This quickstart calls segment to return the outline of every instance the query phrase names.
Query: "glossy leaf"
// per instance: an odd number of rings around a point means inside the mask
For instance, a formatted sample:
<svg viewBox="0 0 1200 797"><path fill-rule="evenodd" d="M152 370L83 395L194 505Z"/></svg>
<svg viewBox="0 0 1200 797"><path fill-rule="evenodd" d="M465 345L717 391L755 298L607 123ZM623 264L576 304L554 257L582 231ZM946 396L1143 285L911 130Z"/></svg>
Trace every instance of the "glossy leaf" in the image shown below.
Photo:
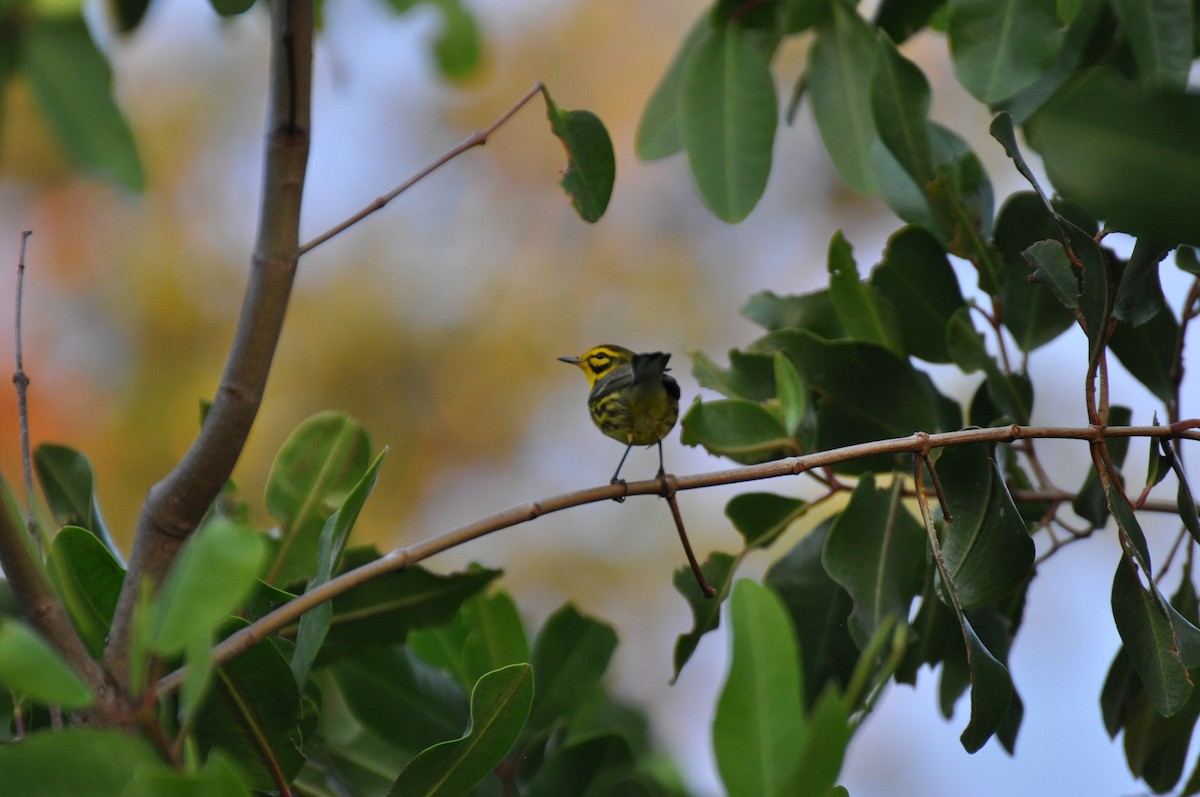
<svg viewBox="0 0 1200 797"><path fill-rule="evenodd" d="M566 150L568 161L560 183L569 196L576 211L583 220L593 223L599 220L607 209L615 179L615 157L610 137L601 120L592 112L584 110L565 111L555 104L547 91L542 89L547 106L547 114L554 135L559 138Z"/></svg>
<svg viewBox="0 0 1200 797"><path fill-rule="evenodd" d="M1200 199L1192 189L1200 177L1200 156L1190 132L1200 124L1200 97L1139 87L1107 71L1097 71L1066 84L1025 126L1030 144L1042 154L1050 178L1060 192L1077 201L1104 220L1109 228L1152 238L1167 245L1200 242Z"/></svg>
<svg viewBox="0 0 1200 797"><path fill-rule="evenodd" d="M41 797L73 797L78 794L93 797L121 797L125 792L131 773L143 768L166 768L152 746L141 738L123 731L76 727L68 727L59 730L36 732L15 743L0 746L0 772L4 772L4 789L15 795L37 795Z"/></svg>
<svg viewBox="0 0 1200 797"><path fill-rule="evenodd" d="M511 596L502 590L489 594L477 593L465 600L450 623L434 627L414 629L407 637L408 647L425 661L455 674L464 690L472 688L475 682L486 673L517 663L529 662L530 648L521 619ZM477 570L473 568L466 572L473 575Z"/></svg>
<svg viewBox="0 0 1200 797"><path fill-rule="evenodd" d="M730 398L747 399L756 402L762 402L773 398L776 392L773 360L771 356L760 353L745 352L735 349L729 352L730 364L728 368L721 367L702 352L692 352L693 363L692 374L701 386L714 390Z"/></svg>
<svg viewBox="0 0 1200 797"><path fill-rule="evenodd" d="M603 734L569 741L552 752L529 784L525 797L558 797L562 795L597 795L614 793L610 788L629 773L634 764L633 755L628 742L617 734Z"/></svg>
<svg viewBox="0 0 1200 797"><path fill-rule="evenodd" d="M963 608L984 605L1001 599L1013 592L1028 576L1034 559L1034 545L1009 494L1002 475L984 445L947 447L935 463L953 522L946 525L942 546L942 554Z"/></svg>
<svg viewBox="0 0 1200 797"><path fill-rule="evenodd" d="M727 24L705 31L685 62L679 98L680 128L692 173L705 205L720 219L732 223L740 221L748 215L763 194L770 173L773 143L778 120L777 98L769 64L769 55L756 39L757 34L734 24Z"/></svg>
<svg viewBox="0 0 1200 797"><path fill-rule="evenodd" d="M50 511L59 526L78 526L93 532L115 557L119 555L101 515L95 491L95 478L89 461L83 454L69 447L54 444L42 443L33 450L33 465Z"/></svg>
<svg viewBox="0 0 1200 797"><path fill-rule="evenodd" d="M343 413L321 412L303 421L289 436L277 454L268 477L265 499L268 512L280 525L283 536L266 579L270 584L282 585L310 577L316 570L317 549L322 528L362 477L370 461L370 444L366 433L360 425Z"/></svg>
<svg viewBox="0 0 1200 797"><path fill-rule="evenodd" d="M904 41L922 29L929 23L931 16L945 5L946 0L882 0L878 7L875 18L876 25L894 42L898 44Z"/></svg>
<svg viewBox="0 0 1200 797"><path fill-rule="evenodd" d="M875 58L875 31L849 3L830 2L831 15L818 27L810 54L807 83L815 120L827 153L843 182L859 193L867 194L875 190L870 157L878 138L872 118L869 89Z"/></svg>
<svg viewBox="0 0 1200 797"><path fill-rule="evenodd" d="M318 667L380 645L402 642L410 629L448 623L454 616L462 602L483 589L500 575L501 571L475 568L459 573L440 575L414 565L406 570L384 574L334 598L328 633L316 659ZM379 557L373 548L349 549L343 558L343 570L361 566ZM465 688L473 686L473 679Z"/></svg>
<svg viewBox="0 0 1200 797"><path fill-rule="evenodd" d="M1112 589L1112 605L1114 620L1130 659L1159 714L1168 717L1180 711L1189 699L1193 687L1179 656L1171 623L1155 596L1140 584L1134 565L1128 560L1122 557L1115 572Z"/></svg>
<svg viewBox="0 0 1200 797"><path fill-rule="evenodd" d="M960 615L964 636L967 642L967 659L971 675L971 719L960 738L965 750L972 753L980 749L992 735L998 731L1008 713L1014 694L1011 678L1007 670L983 644L966 618Z"/></svg>
<svg viewBox="0 0 1200 797"><path fill-rule="evenodd" d="M106 547L88 530L75 526L66 526L55 535L47 558L48 572L56 591L66 607L77 630L93 656L99 657L103 651L124 578L124 571Z"/></svg>
<svg viewBox="0 0 1200 797"><path fill-rule="evenodd" d="M793 630L784 607L771 590L743 578L734 585L731 602L732 652L729 674L720 695L713 724L713 745L721 778L730 797L784 797L792 794L797 745L806 731L801 701L802 678Z"/></svg>
<svg viewBox="0 0 1200 797"><path fill-rule="evenodd" d="M1142 325L1161 312L1170 312L1164 298L1159 277L1159 265L1169 250L1146 238L1141 238L1135 242L1133 251L1121 274L1114 301L1114 314L1117 319L1135 327Z"/></svg>
<svg viewBox="0 0 1200 797"><path fill-rule="evenodd" d="M839 319L828 291L821 290L801 295L781 296L765 291L752 295L741 308L740 314L770 331L791 328L805 329L823 338L832 339L846 337L846 332Z"/></svg>
<svg viewBox="0 0 1200 797"><path fill-rule="evenodd" d="M725 513L743 538L746 549L765 548L775 541L795 521L807 513L808 501L772 493L753 492L736 495L726 505Z"/></svg>
<svg viewBox="0 0 1200 797"><path fill-rule="evenodd" d="M788 610L796 630L804 678L804 706L811 711L822 691L831 683L840 691L846 688L859 656L859 651L850 635L847 619L853 609L852 597L829 576L822 563L822 554L833 520L823 522L803 537L788 553L769 568L763 580L779 594Z"/></svg>
<svg viewBox="0 0 1200 797"><path fill-rule="evenodd" d="M424 750L405 766L389 792L397 797L455 797L466 794L502 761L517 740L528 715L534 694L533 671L529 664L514 664L484 675L476 684L471 697L471 718L467 733L459 739L442 743Z"/></svg>
<svg viewBox="0 0 1200 797"><path fill-rule="evenodd" d="M1141 78L1145 81L1164 88L1182 91L1186 86L1193 55L1193 6L1190 0L1113 0L1112 6L1125 31Z"/></svg>
<svg viewBox="0 0 1200 797"><path fill-rule="evenodd" d="M347 539L367 498L373 490L382 461L386 453L386 448L375 459L340 507L327 520L319 536L316 570L305 590L311 590L329 581L345 547ZM333 611L332 603L326 601L305 613L299 623L292 660L292 669L298 684L303 685L329 629Z"/></svg>
<svg viewBox="0 0 1200 797"><path fill-rule="evenodd" d="M1063 34L1053 0L949 0L949 37L956 75L964 87L980 101L990 104L1007 99L1042 76L1063 44Z"/></svg>
<svg viewBox="0 0 1200 797"><path fill-rule="evenodd" d="M850 337L860 341L877 344L901 355L905 353L902 346L896 309L889 301L880 296L873 286L860 280L850 245L839 231L833 235L828 251L829 294L841 324Z"/></svg>
<svg viewBox="0 0 1200 797"><path fill-rule="evenodd" d="M776 392L778 400L783 410L785 431L790 437L796 435L806 414L807 405L806 392L802 381L795 367L783 353L777 352L773 359Z"/></svg>
<svg viewBox="0 0 1200 797"><path fill-rule="evenodd" d="M1109 341L1109 347L1124 368L1162 402L1169 404L1175 401L1176 386L1172 377L1174 354L1179 333L1179 324L1174 315L1169 309L1165 309L1137 327L1123 322L1117 324Z"/></svg>
<svg viewBox="0 0 1200 797"><path fill-rule="evenodd" d="M883 144L923 193L934 177L932 145L929 122L930 91L928 82L919 68L899 54L894 45L885 38L879 38L876 47L875 69L871 82L870 93L872 112L877 131Z"/></svg>
<svg viewBox="0 0 1200 797"><path fill-rule="evenodd" d="M797 368L805 385L815 394L812 401L816 416L816 447L823 450L866 441L909 435L918 430L933 431L960 427L959 406L941 396L926 375L914 368L909 360L877 345L850 340L827 341L801 330L780 330L753 344L756 350L785 351ZM890 471L894 465L893 457L881 457L846 463L851 472ZM878 390L880 384L889 385L888 391Z"/></svg>
<svg viewBox="0 0 1200 797"><path fill-rule="evenodd" d="M691 657L703 636L719 626L721 600L709 598L702 594L690 569L682 566L674 572L673 585L687 600L693 615L693 626L691 630L677 637L673 658L674 668L673 681L677 679L686 663ZM732 577L736 561L735 557L717 550L711 554L701 567L707 581L717 590L717 596L728 595L728 585Z"/></svg>
<svg viewBox="0 0 1200 797"><path fill-rule="evenodd" d="M179 654L193 637L209 635L228 616L238 608L254 588L255 578L260 569L265 547L262 535L227 521L217 519L200 528L185 544L151 603L147 626L147 648L160 655L169 656Z"/></svg>
<svg viewBox="0 0 1200 797"><path fill-rule="evenodd" d="M246 777L246 783L256 789L271 789L277 785L273 773L290 781L304 764L304 755L300 749L300 697L286 659L274 644L264 643L253 647L218 668L213 679L211 693L196 713L194 726L196 740L204 752L218 748L230 756ZM244 621L234 621L229 626L239 628L246 626Z"/></svg>
<svg viewBox="0 0 1200 797"><path fill-rule="evenodd" d="M992 402L1009 420L1023 425L1029 423L1033 399L1031 382L1022 374L1008 373L1001 369L995 358L988 351L983 336L977 332L971 320L970 311L964 306L953 315L946 327L946 341L947 349L955 363L965 372L984 371L986 375L985 387Z"/></svg>
<svg viewBox="0 0 1200 797"><path fill-rule="evenodd" d="M897 480L891 489L876 489L872 477L868 474L859 480L845 509L837 515L824 546L822 561L828 574L851 594L855 607L848 620L850 634L862 650L888 620L906 622L913 598L920 593L925 580L926 546L923 530L899 500L901 482Z"/></svg>
<svg viewBox="0 0 1200 797"><path fill-rule="evenodd" d="M81 16L40 17L21 32L20 67L60 144L79 166L107 174L128 190L139 192L144 189L145 179L129 125L113 99L111 70L107 60L96 46Z"/></svg>
<svg viewBox="0 0 1200 797"><path fill-rule="evenodd" d="M609 660L617 644L617 637L611 626L581 614L568 603L548 618L533 646L532 661L537 688L526 731L527 738L538 738L559 721L568 721L594 689L607 668Z"/></svg>
<svg viewBox="0 0 1200 797"><path fill-rule="evenodd" d="M950 360L945 343L945 327L956 310L965 305L956 277L942 246L931 233L920 227L906 226L889 238L881 263L871 274L870 281L880 295L888 299L896 311L903 350L928 362L945 363Z"/></svg>
<svg viewBox="0 0 1200 797"><path fill-rule="evenodd" d="M132 771L124 796L141 795L170 795L174 797L251 797L251 791L245 784L239 771L231 760L219 751L214 751L203 768L196 767L184 772L169 769L165 767L142 767Z"/></svg>
<svg viewBox="0 0 1200 797"><path fill-rule="evenodd" d="M68 710L87 708L93 701L92 693L75 672L45 640L22 622L12 619L0 619L0 684L8 691L46 705L56 705Z"/></svg>
<svg viewBox="0 0 1200 797"><path fill-rule="evenodd" d="M702 14L689 30L666 71L649 98L639 121L635 137L634 147L637 157L643 160L653 160L665 157L680 151L684 146L679 123L679 96L684 65L694 48L711 26L707 12Z"/></svg>
<svg viewBox="0 0 1200 797"><path fill-rule="evenodd" d="M400 647L374 649L337 663L331 669L346 704L359 722L378 737L413 755L437 743L459 737L469 721L469 704L465 694L449 676L426 665Z"/></svg>
<svg viewBox="0 0 1200 797"><path fill-rule="evenodd" d="M1003 321L1021 352L1031 352L1055 339L1075 323L1074 315L1047 287L1031 281L1032 265L1022 254L1027 248L1056 234L1057 230L1051 211L1035 193L1023 192L1010 197L1000 211L994 230L994 244L1001 256L1003 277L1000 295L1003 309ZM1078 281L1072 287L1068 281L1066 291L1078 291Z"/></svg>
<svg viewBox="0 0 1200 797"><path fill-rule="evenodd" d="M1071 309L1079 307L1080 285L1078 276L1060 242L1055 240L1046 240L1031 245L1022 253L1034 269L1030 279L1049 289L1062 306Z"/></svg>
<svg viewBox="0 0 1200 797"><path fill-rule="evenodd" d="M767 461L797 453L794 440L789 436L780 418L758 403L741 399L724 399L710 402L696 401L684 415L681 442L690 446L703 445L706 450L713 454L726 456L745 465Z"/></svg>

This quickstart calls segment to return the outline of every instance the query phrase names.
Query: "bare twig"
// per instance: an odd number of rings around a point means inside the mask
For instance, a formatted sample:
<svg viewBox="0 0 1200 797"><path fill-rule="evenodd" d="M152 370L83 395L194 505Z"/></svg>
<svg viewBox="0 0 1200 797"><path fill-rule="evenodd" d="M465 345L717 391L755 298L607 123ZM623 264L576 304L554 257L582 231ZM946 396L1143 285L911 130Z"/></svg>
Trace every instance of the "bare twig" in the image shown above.
<svg viewBox="0 0 1200 797"><path fill-rule="evenodd" d="M389 193L377 198L369 205L357 213L325 232L300 247L299 254L303 255L353 226L384 207L394 199L441 167L472 148L485 145L492 134L505 123L540 92L544 91L544 85L538 81L515 103L490 125L482 130L477 130Z"/></svg>
<svg viewBox="0 0 1200 797"><path fill-rule="evenodd" d="M223 640L212 650L214 667L221 665L257 644L263 639L294 622L308 610L388 572L401 571L436 554L494 532L531 521L543 515L591 503L612 500L620 496L662 495L662 481L656 478L644 481L608 484L523 504L481 519L409 547L396 549L365 565L342 574L301 595ZM977 428L934 434L919 433L906 437L863 443L766 463L687 476L672 476L676 492L801 474L830 465L881 454L920 453L934 448L985 442L1012 442L1028 438L1073 439L1091 441L1112 437L1167 437L1200 440L1200 419L1192 419L1169 426L1109 427L1021 427ZM186 670L181 668L160 679L155 690L161 697L180 687Z"/></svg>
<svg viewBox="0 0 1200 797"><path fill-rule="evenodd" d="M259 408L281 332L299 256L299 218L309 148L312 48L312 3L305 0L279 0L271 4L270 88L260 222L241 314L217 392L197 438L179 463L149 491L138 521L128 572L117 605L104 662L122 684L128 681L128 648L132 613L142 584L156 590L178 551L226 483L240 455Z"/></svg>
<svg viewBox="0 0 1200 797"><path fill-rule="evenodd" d="M674 476L660 476L663 489L662 494L667 500L685 554L702 594L707 598L711 598L716 595L716 591L707 580L695 556L687 536L675 495Z"/></svg>
<svg viewBox="0 0 1200 797"><path fill-rule="evenodd" d="M28 239L32 234L31 230L22 231L17 272L14 343L15 355L15 368L13 379L16 388L18 417L24 489L26 500L26 524L28 533L40 554L44 551L46 542L36 521L33 485L31 450L28 417L27 394L30 381L23 367L22 322L24 276L26 267L25 263Z"/></svg>

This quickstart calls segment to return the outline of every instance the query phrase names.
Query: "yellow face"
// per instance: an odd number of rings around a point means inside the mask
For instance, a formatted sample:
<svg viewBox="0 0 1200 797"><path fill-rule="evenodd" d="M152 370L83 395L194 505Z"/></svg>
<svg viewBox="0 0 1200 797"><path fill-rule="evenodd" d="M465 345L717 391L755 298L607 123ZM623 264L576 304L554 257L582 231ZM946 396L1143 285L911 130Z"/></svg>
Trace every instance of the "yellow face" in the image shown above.
<svg viewBox="0 0 1200 797"><path fill-rule="evenodd" d="M576 357L560 357L559 360L575 365L581 369L587 378L590 386L617 367L628 364L632 361L633 352L622 347L610 344L601 344Z"/></svg>

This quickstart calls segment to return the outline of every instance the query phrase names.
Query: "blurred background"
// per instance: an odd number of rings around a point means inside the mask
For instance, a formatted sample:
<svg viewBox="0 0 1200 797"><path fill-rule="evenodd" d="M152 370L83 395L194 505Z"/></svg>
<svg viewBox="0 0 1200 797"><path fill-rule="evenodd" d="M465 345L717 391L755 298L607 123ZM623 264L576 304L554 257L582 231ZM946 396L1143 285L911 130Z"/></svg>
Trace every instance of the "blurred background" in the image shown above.
<svg viewBox="0 0 1200 797"><path fill-rule="evenodd" d="M413 543L511 505L607 481L622 448L593 429L585 408L586 384L577 371L554 360L604 342L669 351L687 403L698 393L688 354L699 349L718 359L759 334L737 311L754 292L801 293L824 284L827 241L843 229L866 275L899 223L881 202L843 188L824 154L807 108L778 137L768 195L745 223L731 227L714 219L698 201L682 157L646 164L635 160L632 141L641 109L703 3L696 0L476 0L485 49L483 69L461 84L439 76L429 52L440 19L430 8L397 16L377 0L328 3L316 60L313 140L302 237L314 237L388 191L477 128L488 125L539 79L562 107L591 109L609 126L619 166L609 213L594 227L579 221L557 184L564 157L536 100L492 137L359 225L305 256L262 414L235 477L258 523L269 526L260 498L273 455L295 424L322 408L351 412L390 453L355 535L384 548ZM11 363L15 266L21 230L31 228L25 296L24 350L33 440L72 444L92 458L105 517L126 550L142 496L185 450L198 427L199 402L214 391L240 304L257 217L266 61L266 9L223 21L199 0L156 0L142 26L128 39L105 34L120 103L131 121L149 185L139 197L73 171L54 143L22 82L5 88L0 183L0 271L0 348ZM1034 586L1011 668L1027 710L1014 759L993 742L972 757L956 738L968 720L965 700L949 723L938 713L936 679L924 670L918 689L892 688L853 744L842 780L854 797L1043 794L1131 795L1144 792L1103 730L1096 700L1118 641L1108 604L1116 542L1098 538L1063 550L1046 564ZM548 516L447 553L428 564L446 571L475 560L507 570L502 582L535 627L565 600L615 626L622 640L609 674L618 693L650 709L658 738L698 795L720 794L709 743L709 720L727 662L727 639L709 634L675 686L668 686L675 635L690 629L690 612L669 581L683 560L665 503L641 498ZM971 141L1001 198L1024 186L987 132L988 114L956 86L941 37L925 36L904 45L934 82L934 117ZM1075 330L1034 356L1035 423L1082 423L1083 343ZM740 543L721 510L737 488L681 494L680 505L699 556ZM0 468L10 483L20 483L14 394L0 390ZM1078 487L1087 460L1084 445L1058 442L1041 449L1061 487ZM721 468L728 464L679 444L677 430L666 441L667 468L680 474ZM1151 404L1144 389L1117 373L1113 401L1135 406L1134 423L1150 423ZM944 393L966 399L979 380L941 367L933 371ZM760 573L807 529L799 528L746 566L746 575ZM806 56L803 38L781 52L777 73L799 75ZM632 453L625 474L647 479L657 467L654 451ZM1155 551L1165 551L1176 527L1146 524ZM1129 479L1138 484L1146 445L1133 443ZM792 480L753 487L803 495L808 486ZM1167 301L1178 304L1174 268L1164 268Z"/></svg>

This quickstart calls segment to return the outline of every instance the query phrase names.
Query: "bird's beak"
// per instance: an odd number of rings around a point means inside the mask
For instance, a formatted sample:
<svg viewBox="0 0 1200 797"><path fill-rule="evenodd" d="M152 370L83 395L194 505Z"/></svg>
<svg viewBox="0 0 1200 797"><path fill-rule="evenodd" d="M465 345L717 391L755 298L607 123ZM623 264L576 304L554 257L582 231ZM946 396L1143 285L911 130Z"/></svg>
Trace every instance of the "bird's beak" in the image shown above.
<svg viewBox="0 0 1200 797"><path fill-rule="evenodd" d="M579 366L582 362L580 358L576 356L572 356L568 357L558 357L557 360L574 365Z"/></svg>

